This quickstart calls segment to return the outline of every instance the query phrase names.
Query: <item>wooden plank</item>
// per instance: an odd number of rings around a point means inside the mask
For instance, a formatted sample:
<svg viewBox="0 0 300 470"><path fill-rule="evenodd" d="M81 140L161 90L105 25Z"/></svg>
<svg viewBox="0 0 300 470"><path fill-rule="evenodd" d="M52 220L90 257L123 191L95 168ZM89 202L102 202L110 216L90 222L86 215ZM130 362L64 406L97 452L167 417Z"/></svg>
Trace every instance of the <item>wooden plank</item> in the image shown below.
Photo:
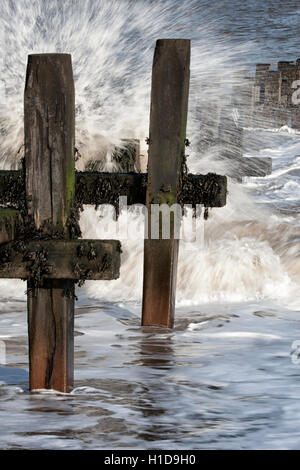
<svg viewBox="0 0 300 470"><path fill-rule="evenodd" d="M146 190L149 176L145 173L123 173L76 172L76 201L82 204L90 204L94 205L107 204L115 205L118 201L119 196L127 196L127 205L140 204L146 204ZM222 207L226 204L227 186L226 176L213 174L204 175L198 175L188 174L186 183L184 187L184 191L181 195L181 204L191 204L195 207L198 204L202 204L208 207ZM0 188L1 186L1 171L0 173Z"/></svg>
<svg viewBox="0 0 300 470"><path fill-rule="evenodd" d="M65 231L67 238L67 220L74 202L75 184L74 150L75 130L75 109L74 86L71 59L70 54L42 54L29 56L28 61L24 100L25 151L25 180L27 211L29 216L33 218L36 227L47 233L53 225ZM37 287L35 278L28 281L28 317L30 389L53 388L66 393L73 387L73 347L74 297L64 295L67 290L74 292L74 282L67 280L41 282ZM30 288L34 288L33 294Z"/></svg>
<svg viewBox="0 0 300 470"><path fill-rule="evenodd" d="M42 54L38 55L29 55L28 62L24 100L25 138L25 182L28 214L32 215L37 228L43 227L47 233L47 222L67 229L66 223L73 204L75 188L75 174L74 157L75 137L74 133L75 123L75 115L74 86L70 54Z"/></svg>
<svg viewBox="0 0 300 470"><path fill-rule="evenodd" d="M227 193L227 180L226 176L209 173L206 175L200 175L188 174L187 180L184 185L183 192L180 196L182 204L189 204L196 208L197 204L201 204L207 207L222 207L226 205Z"/></svg>
<svg viewBox="0 0 300 470"><path fill-rule="evenodd" d="M69 241L63 240L44 240L42 241L34 241L28 242L25 246L21 244L12 242L0 245L0 260L5 260L0 263L0 278L14 278L29 279L33 277L43 279L62 279L77 280L86 278L92 280L111 280L119 278L120 262L120 243L116 240L73 240Z"/></svg>
<svg viewBox="0 0 300 470"><path fill-rule="evenodd" d="M42 288L37 289L29 280L28 285L28 314L29 336L29 357L30 389L52 389L64 392L70 391L73 383L74 341L73 343L74 319L73 309L74 301L72 297L74 294L74 281L67 281L45 280ZM64 294L68 293L69 297Z"/></svg>
<svg viewBox="0 0 300 470"><path fill-rule="evenodd" d="M94 205L107 204L115 204L119 196L127 196L127 204L145 204L146 200L146 190L148 178L147 173L119 173L97 172L76 172L76 185L75 200L81 204L90 204ZM227 185L226 176L210 174L204 175L197 175L189 174L187 180L182 198L183 204L202 204L211 207L223 207L226 203ZM23 185L20 172L16 171L0 171L0 204L5 204L9 202L17 207L22 196L23 192Z"/></svg>
<svg viewBox="0 0 300 470"><path fill-rule="evenodd" d="M15 238L16 227L20 220L20 215L19 211L13 209L5 208L6 209L0 208L0 244L8 242ZM1 254L0 259L1 261Z"/></svg>
<svg viewBox="0 0 300 470"><path fill-rule="evenodd" d="M179 190L185 146L189 85L190 41L183 39L164 39L157 42L153 61L148 164L148 181L146 202L148 209L148 238L144 243L144 279L142 325L147 326L159 325L170 328L173 326L174 316L176 283L179 240L174 237L174 224L171 223L170 239L151 239L151 205L153 201L163 201L171 205L177 201L177 194Z"/></svg>
<svg viewBox="0 0 300 470"><path fill-rule="evenodd" d="M76 202L80 204L91 204L96 206L102 204L110 204L115 205L119 200L119 196L127 196L127 204L130 205L139 203L145 205L146 195L147 174L130 173L86 172L76 172Z"/></svg>

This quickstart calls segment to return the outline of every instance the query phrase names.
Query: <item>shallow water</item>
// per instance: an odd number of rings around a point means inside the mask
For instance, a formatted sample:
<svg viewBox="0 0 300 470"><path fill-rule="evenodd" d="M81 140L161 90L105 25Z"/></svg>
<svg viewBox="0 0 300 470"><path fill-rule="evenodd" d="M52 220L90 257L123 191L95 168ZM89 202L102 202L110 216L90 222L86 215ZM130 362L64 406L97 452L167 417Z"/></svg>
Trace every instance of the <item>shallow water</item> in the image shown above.
<svg viewBox="0 0 300 470"><path fill-rule="evenodd" d="M44 391L28 393L28 374L25 284L19 281L0 280L0 447L6 449L265 449L299 449L299 377L300 247L299 224L300 200L300 136L287 128L266 130L248 129L245 133L245 156L267 156L273 158L273 173L265 178L245 178L242 185L229 180L228 204L223 209L212 209L204 230L204 240L193 244L189 238L180 244L176 321L174 330L140 328L143 240L122 240L121 279L111 282L88 282L78 293L75 326L75 388L70 395ZM144 140L148 132L151 63L155 41L159 37L192 37L191 95L189 112L188 135L192 143L188 163L191 172L226 171L226 167L210 153L199 155L195 144L198 131L197 106L230 84L236 70L264 61L290 60L298 58L299 2L221 1L211 7L211 2L186 0L182 2L80 1L51 2L3 0L0 7L0 39L3 45L0 84L1 168L16 168L22 143L22 98L27 53L62 51L72 53L76 88L76 139L85 159L96 156L111 142L130 136ZM113 227L109 216L102 217L91 208L86 208L80 219L84 237L108 238ZM142 225L142 219L129 214L130 225L136 232ZM207 95L200 87L209 82Z"/></svg>
<svg viewBox="0 0 300 470"><path fill-rule="evenodd" d="M205 305L190 309L177 309L175 331L152 328L142 329L139 325L139 307L129 309L106 304L81 301L76 313L75 364L75 388L71 395L43 391L29 393L27 387L27 372L25 312L0 316L1 332L16 330L17 323L19 332L6 341L10 362L0 368L0 413L2 425L0 432L1 447L8 449L26 448L31 449L106 449L205 449L297 448L299 444L298 416L300 411L299 365L292 364L291 342L298 339L299 312L292 312L275 304L257 302L227 305Z"/></svg>

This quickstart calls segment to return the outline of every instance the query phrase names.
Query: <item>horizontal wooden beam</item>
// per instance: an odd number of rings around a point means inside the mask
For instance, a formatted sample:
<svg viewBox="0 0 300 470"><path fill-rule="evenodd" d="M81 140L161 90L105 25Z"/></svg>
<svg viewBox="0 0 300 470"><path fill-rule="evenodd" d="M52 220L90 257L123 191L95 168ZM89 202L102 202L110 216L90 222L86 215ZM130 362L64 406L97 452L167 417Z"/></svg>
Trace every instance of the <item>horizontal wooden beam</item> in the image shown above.
<svg viewBox="0 0 300 470"><path fill-rule="evenodd" d="M127 196L127 204L145 204L146 200L146 190L148 178L147 173L108 173L86 172L76 172L76 201L85 204L90 204L94 205L107 204L118 205L119 196ZM203 204L209 207L222 207L226 204L227 184L226 177L214 174L200 175L189 174L184 184L183 190L180 196L180 202L184 204L193 204L194 207L197 204Z"/></svg>
<svg viewBox="0 0 300 470"><path fill-rule="evenodd" d="M190 204L194 207L198 204L202 204L206 207L222 207L226 205L227 191L227 180L226 176L212 173L209 173L205 175L199 175L189 174L183 186L182 194L179 197L180 201L185 205Z"/></svg>
<svg viewBox="0 0 300 470"><path fill-rule="evenodd" d="M5 243L11 241L15 238L15 228L17 223L21 220L19 211L13 209L5 208L0 208L0 244Z"/></svg>
<svg viewBox="0 0 300 470"><path fill-rule="evenodd" d="M75 194L76 202L83 204L90 204L94 205L107 204L117 205L119 200L119 196L127 196L127 204L145 204L146 199L147 173L116 173L94 172L76 172L76 190ZM195 207L198 204L202 204L208 207L222 207L226 204L227 184L226 176L209 173L206 175L200 175L188 174L184 186L182 194L180 194L180 202L184 204L191 204ZM0 171L0 204L15 204L17 208L19 203L24 197L24 185L20 171Z"/></svg>
<svg viewBox="0 0 300 470"><path fill-rule="evenodd" d="M119 278L120 262L120 242L116 240L54 240L32 241L27 243L19 242L12 242L0 245L0 278L12 278L31 279L38 282L43 279L63 279L78 280L82 279L95 280L111 280Z"/></svg>
<svg viewBox="0 0 300 470"><path fill-rule="evenodd" d="M118 205L119 196L127 196L127 204L145 204L146 199L147 173L112 173L78 172L76 175L76 201L85 204L91 204L95 205L106 204ZM186 181L179 201L184 204L191 204L195 207L198 204L203 204L209 207L222 207L226 204L227 184L226 177L214 174L200 175L189 174Z"/></svg>
<svg viewBox="0 0 300 470"><path fill-rule="evenodd" d="M146 196L147 174L139 173L120 173L98 172L76 172L76 187L75 194L76 202L83 204L99 205L104 204L111 204L115 206L119 203L119 196L127 196L127 205L138 204L144 204Z"/></svg>

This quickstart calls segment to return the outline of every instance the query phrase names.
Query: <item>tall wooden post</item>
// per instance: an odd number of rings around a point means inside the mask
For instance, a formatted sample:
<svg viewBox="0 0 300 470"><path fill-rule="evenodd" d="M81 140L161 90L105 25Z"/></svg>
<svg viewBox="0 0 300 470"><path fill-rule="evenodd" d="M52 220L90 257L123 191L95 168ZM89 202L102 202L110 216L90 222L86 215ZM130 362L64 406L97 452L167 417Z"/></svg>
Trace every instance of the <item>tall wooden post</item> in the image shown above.
<svg viewBox="0 0 300 470"><path fill-rule="evenodd" d="M67 54L42 54L29 56L27 70L24 103L25 135L25 182L28 214L33 218L36 227L46 233L52 232L53 227L65 233L67 239L67 219L73 203L75 187L74 151L75 125L75 108L74 85L71 60L71 56ZM74 311L74 282L67 280L48 280L36 287L31 279L28 283L29 288L28 309L30 388L31 389L50 388L65 392L69 391L73 384L73 333Z"/></svg>
<svg viewBox="0 0 300 470"><path fill-rule="evenodd" d="M189 87L190 41L183 39L164 39L157 41L154 57L152 75L148 171L148 182L146 202L148 210L148 237L145 241L144 248L144 277L142 322L143 326L159 325L171 328L173 326L176 289L176 280L179 239L175 239L171 229L170 239L151 239L151 203L166 203L170 205L176 203L179 188L185 145Z"/></svg>

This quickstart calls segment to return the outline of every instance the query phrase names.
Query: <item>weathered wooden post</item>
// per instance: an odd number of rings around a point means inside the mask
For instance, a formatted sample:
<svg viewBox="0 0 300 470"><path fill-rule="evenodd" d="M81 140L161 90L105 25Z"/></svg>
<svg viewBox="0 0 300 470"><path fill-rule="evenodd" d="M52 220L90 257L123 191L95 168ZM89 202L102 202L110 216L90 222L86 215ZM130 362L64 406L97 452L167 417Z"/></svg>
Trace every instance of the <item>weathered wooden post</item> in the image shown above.
<svg viewBox="0 0 300 470"><path fill-rule="evenodd" d="M148 210L148 237L144 243L144 279L142 325L159 325L171 328L173 326L175 301L177 266L179 239L174 237L174 226L171 225L170 239L151 239L151 204L164 202L171 206L177 202L177 194L179 189L184 159L190 71L190 40L182 39L165 39L157 41L153 63L151 101L148 168L148 181L146 203Z"/></svg>
<svg viewBox="0 0 300 470"><path fill-rule="evenodd" d="M74 201L75 183L74 151L75 145L75 98L71 56L66 54L29 55L26 80L24 102L25 148L25 178L28 215L33 217L36 229L52 234L55 229L64 232L65 238L69 238L67 224ZM29 344L30 389L52 388L66 392L73 386L73 334L74 312L74 282L67 280L46 280L39 286L34 285L34 280L30 279L28 283L28 320ZM66 295L66 290L71 295Z"/></svg>

